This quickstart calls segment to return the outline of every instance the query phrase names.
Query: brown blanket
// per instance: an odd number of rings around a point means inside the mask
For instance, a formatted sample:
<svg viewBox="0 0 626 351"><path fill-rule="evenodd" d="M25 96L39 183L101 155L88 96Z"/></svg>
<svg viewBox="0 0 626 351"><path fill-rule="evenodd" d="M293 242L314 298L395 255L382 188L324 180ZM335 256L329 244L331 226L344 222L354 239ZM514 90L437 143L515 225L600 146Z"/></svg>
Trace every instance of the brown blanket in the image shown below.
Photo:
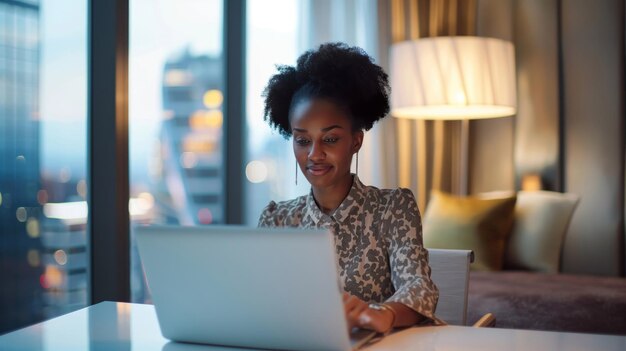
<svg viewBox="0 0 626 351"><path fill-rule="evenodd" d="M470 276L468 316L468 322L473 323L486 313L491 312L496 316L496 328L509 328L626 335L626 278L580 276L560 274L556 275L513 271L501 272L472 272Z"/></svg>

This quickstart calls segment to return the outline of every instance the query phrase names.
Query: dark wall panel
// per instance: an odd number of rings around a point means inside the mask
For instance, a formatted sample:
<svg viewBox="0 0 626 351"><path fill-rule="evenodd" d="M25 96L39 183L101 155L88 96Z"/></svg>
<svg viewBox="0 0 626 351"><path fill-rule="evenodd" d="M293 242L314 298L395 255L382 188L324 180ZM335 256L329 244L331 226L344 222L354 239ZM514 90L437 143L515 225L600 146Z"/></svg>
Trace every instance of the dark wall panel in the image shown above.
<svg viewBox="0 0 626 351"><path fill-rule="evenodd" d="M475 194L485 192L503 190L515 190L513 161L514 117L505 118L473 121L470 124L470 147L469 170L470 174L469 185L469 194Z"/></svg>
<svg viewBox="0 0 626 351"><path fill-rule="evenodd" d="M514 2L513 12L514 16L514 38L516 49L518 100L518 111L515 123L515 143L514 160L518 189L525 175L540 175L545 190L560 190L559 149L559 82L557 0L523 0Z"/></svg>
<svg viewBox="0 0 626 351"><path fill-rule="evenodd" d="M470 121L469 189L469 193L478 193L499 190L511 190L515 188L514 179L513 150L515 117ZM505 40L513 41L513 0L479 0L477 4L477 27L476 32L478 36L491 37Z"/></svg>
<svg viewBox="0 0 626 351"><path fill-rule="evenodd" d="M624 168L624 112L623 108L624 88L623 84L624 68L624 4L622 0L589 1L585 0L562 0L561 20L562 24L563 80L565 156L565 191L580 195L581 201L575 213L564 247L563 268L565 272L585 273L603 275L619 275L623 270L624 230L623 226Z"/></svg>

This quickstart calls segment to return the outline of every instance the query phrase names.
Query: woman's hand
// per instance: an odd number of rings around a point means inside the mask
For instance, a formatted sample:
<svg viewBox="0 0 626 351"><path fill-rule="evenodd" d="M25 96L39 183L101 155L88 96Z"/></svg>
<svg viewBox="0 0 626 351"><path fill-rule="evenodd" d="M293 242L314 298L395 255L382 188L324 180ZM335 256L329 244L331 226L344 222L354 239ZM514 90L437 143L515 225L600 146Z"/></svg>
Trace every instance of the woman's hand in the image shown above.
<svg viewBox="0 0 626 351"><path fill-rule="evenodd" d="M355 327L372 330L382 333L391 329L394 318L392 312L385 310L375 310L369 308L369 304L352 295L344 292L343 296L344 308L348 325L349 331Z"/></svg>

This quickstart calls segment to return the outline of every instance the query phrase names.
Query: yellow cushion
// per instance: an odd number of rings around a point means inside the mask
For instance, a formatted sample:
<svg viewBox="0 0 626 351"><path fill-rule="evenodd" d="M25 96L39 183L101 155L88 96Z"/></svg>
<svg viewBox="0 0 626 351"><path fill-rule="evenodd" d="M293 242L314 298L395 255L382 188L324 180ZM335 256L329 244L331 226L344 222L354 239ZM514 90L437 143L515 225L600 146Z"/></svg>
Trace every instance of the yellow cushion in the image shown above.
<svg viewBox="0 0 626 351"><path fill-rule="evenodd" d="M510 195L497 198L460 197L438 191L433 191L423 221L423 227L424 246L428 248L451 249L465 249L474 250L475 260L471 266L472 270L494 271L502 269L505 248L507 240L513 225L516 196Z"/></svg>

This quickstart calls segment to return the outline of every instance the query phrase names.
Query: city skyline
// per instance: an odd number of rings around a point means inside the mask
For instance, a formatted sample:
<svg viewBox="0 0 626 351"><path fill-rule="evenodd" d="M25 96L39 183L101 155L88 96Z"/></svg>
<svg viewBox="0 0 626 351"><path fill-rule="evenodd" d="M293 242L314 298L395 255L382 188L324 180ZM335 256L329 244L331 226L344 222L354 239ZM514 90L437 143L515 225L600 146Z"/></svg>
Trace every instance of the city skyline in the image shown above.
<svg viewBox="0 0 626 351"><path fill-rule="evenodd" d="M43 292L39 282L44 269L40 263L43 246L40 237L41 209L39 203L39 192L41 188L39 122L32 117L39 104L39 70L38 59L40 54L38 21L39 17L39 6L37 2L12 1L0 0L0 85L4 88L0 97L0 221L0 266L3 276L3 282L0 286L0 314L12 317L0 319L0 332L33 323L43 317Z"/></svg>

